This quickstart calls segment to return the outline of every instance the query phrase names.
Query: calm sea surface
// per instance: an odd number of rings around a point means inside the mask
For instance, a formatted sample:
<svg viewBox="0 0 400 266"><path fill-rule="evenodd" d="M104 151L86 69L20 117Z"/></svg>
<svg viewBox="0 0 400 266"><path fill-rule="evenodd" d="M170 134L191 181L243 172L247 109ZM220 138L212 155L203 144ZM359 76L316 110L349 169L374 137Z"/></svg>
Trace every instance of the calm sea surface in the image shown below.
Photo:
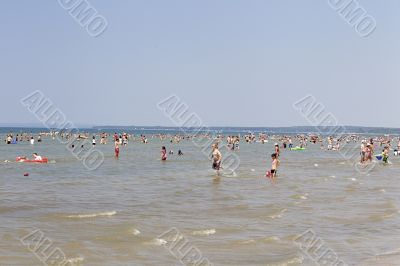
<svg viewBox="0 0 400 266"><path fill-rule="evenodd" d="M61 143L44 136L43 142L32 145L25 141L16 145L6 145L2 140L0 147L0 265L43 265L39 259L20 239L37 229L51 242L51 248L59 248L65 255L70 265L181 265L179 261L166 247L175 240L161 235L172 228L179 231L184 238L214 265L318 265L292 239L310 229L323 244L323 248L332 250L341 260L349 265L400 265L400 215L399 211L400 173L400 158L390 157L391 165L377 164L369 174L363 175L356 171L351 160L345 160L336 152L320 151L319 145L309 146L306 151L283 150L277 184L273 185L263 176L270 165L270 155L273 150L273 143L240 144L240 151L235 151L240 159L240 167L234 173L226 172L217 180L209 159L189 139L176 144L149 137L149 144L132 142L121 148L119 160L114 158L113 143L95 146L105 154L105 161L97 170L89 171ZM34 151L49 158L51 163L45 164L15 163L15 157L23 155L31 156ZM160 148L164 145L176 152L164 163L160 162ZM184 152L183 156L176 155L179 148Z"/></svg>

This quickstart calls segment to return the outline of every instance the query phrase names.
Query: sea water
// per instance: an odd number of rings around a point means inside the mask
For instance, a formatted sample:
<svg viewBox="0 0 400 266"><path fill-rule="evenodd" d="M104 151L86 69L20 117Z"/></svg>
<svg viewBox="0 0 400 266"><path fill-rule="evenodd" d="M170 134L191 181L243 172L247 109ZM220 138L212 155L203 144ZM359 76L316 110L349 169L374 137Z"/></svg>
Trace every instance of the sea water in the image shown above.
<svg viewBox="0 0 400 266"><path fill-rule="evenodd" d="M183 140L179 143L170 143L168 139L162 141L149 135L149 143L145 145L136 140L121 148L119 159L115 159L113 143L95 146L106 156L104 162L98 169L90 171L70 153L66 146L48 137L44 137L42 142L31 145L26 141L13 145L0 144L0 265L42 265L40 257L20 240L35 230L42 232L43 237L51 241L52 248L58 248L64 253L69 265L180 265L179 256L167 248L173 239L161 236L172 228L213 265L315 265L316 257L300 247L296 239L305 232L312 231L326 250L332 250L340 260L349 265L400 265L400 236L399 191L400 163L398 158L390 157L391 165L378 164L367 174L360 174L354 167L354 160L344 159L338 151L321 151L319 145L309 145L305 151L282 150L281 161L276 184L265 178L265 172L270 168L273 143L241 143L240 150L234 152L240 157L240 167L233 173L224 171L219 179L211 168L210 157L193 144L191 140ZM49 164L15 163L16 156L30 156L34 151L49 158ZM160 161L161 145L174 152L165 163ZM176 155L180 148L184 156Z"/></svg>

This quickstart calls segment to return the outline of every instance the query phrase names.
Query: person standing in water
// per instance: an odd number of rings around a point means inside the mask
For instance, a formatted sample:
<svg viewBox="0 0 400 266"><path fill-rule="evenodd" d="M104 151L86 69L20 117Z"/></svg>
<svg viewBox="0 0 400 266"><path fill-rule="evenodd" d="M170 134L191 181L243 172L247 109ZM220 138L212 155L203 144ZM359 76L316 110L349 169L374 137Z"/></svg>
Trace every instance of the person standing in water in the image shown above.
<svg viewBox="0 0 400 266"><path fill-rule="evenodd" d="M6 139L6 144L11 144L12 142L12 135L8 135Z"/></svg>
<svg viewBox="0 0 400 266"><path fill-rule="evenodd" d="M275 153L278 158L280 154L280 151L278 143L275 143Z"/></svg>
<svg viewBox="0 0 400 266"><path fill-rule="evenodd" d="M364 163L366 157L365 153L366 155L366 146L364 141L362 141L360 148L360 154L361 156L360 163Z"/></svg>
<svg viewBox="0 0 400 266"><path fill-rule="evenodd" d="M213 169L217 171L217 175L221 174L219 172L219 171L221 168L222 155L221 154L218 148L218 144L213 144L212 147L212 157L213 161L212 168Z"/></svg>
<svg viewBox="0 0 400 266"><path fill-rule="evenodd" d="M167 159L167 154L166 147L164 146L162 146L161 153L161 159L162 161L166 161Z"/></svg>
<svg viewBox="0 0 400 266"><path fill-rule="evenodd" d="M385 146L382 153L383 158L383 162L386 164L388 164L389 154L389 147L387 146Z"/></svg>
<svg viewBox="0 0 400 266"><path fill-rule="evenodd" d="M271 169L268 173L267 171L267 177L269 177L274 184L276 182L277 170L280 164L280 162L276 153L275 153L271 155L272 161Z"/></svg>
<svg viewBox="0 0 400 266"><path fill-rule="evenodd" d="M118 158L119 158L119 140L117 137L114 142L115 150L115 157Z"/></svg>
<svg viewBox="0 0 400 266"><path fill-rule="evenodd" d="M369 142L366 147L365 154L365 158L364 162L370 161L368 162L371 162L372 161L373 149L372 145Z"/></svg>

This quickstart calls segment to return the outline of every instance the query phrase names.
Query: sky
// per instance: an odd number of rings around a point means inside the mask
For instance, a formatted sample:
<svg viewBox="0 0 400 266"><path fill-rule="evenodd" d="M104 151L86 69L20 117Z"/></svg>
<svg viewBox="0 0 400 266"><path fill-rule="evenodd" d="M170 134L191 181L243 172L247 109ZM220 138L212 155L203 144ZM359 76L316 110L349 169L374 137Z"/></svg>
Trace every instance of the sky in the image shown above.
<svg viewBox="0 0 400 266"><path fill-rule="evenodd" d="M49 1L14 0L2 2L0 13L0 89L0 123L41 123L20 101L33 91L40 90L72 123L90 125L114 125L175 126L174 122L157 108L157 103L172 95L178 96L188 107L188 111L195 114L208 126L285 126L312 125L292 104L310 94L343 125L400 127L400 120L397 116L400 102L400 0L358 0L357 4L376 20L376 30L364 38L329 4L329 0L210 0L195 1L127 0L86 0L108 23L101 35L94 37L62 6L62 2L85 0L55 0Z"/></svg>

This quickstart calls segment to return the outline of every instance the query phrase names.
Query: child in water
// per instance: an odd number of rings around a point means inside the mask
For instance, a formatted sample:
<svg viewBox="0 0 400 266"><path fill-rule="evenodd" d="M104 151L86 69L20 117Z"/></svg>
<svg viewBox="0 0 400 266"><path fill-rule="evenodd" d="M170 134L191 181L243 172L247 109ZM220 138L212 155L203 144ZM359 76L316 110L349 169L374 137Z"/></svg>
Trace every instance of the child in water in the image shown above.
<svg viewBox="0 0 400 266"><path fill-rule="evenodd" d="M162 146L161 153L161 159L162 161L166 161L167 160L167 156L166 153L167 155L166 147L164 146Z"/></svg>
<svg viewBox="0 0 400 266"><path fill-rule="evenodd" d="M386 164L388 163L389 153L389 147L384 147L382 154L383 158L383 162Z"/></svg>
<svg viewBox="0 0 400 266"><path fill-rule="evenodd" d="M279 167L280 163L279 159L278 158L276 153L274 153L271 155L272 161L271 170L265 175L270 178L271 178L272 181L275 182L277 174L277 168Z"/></svg>

